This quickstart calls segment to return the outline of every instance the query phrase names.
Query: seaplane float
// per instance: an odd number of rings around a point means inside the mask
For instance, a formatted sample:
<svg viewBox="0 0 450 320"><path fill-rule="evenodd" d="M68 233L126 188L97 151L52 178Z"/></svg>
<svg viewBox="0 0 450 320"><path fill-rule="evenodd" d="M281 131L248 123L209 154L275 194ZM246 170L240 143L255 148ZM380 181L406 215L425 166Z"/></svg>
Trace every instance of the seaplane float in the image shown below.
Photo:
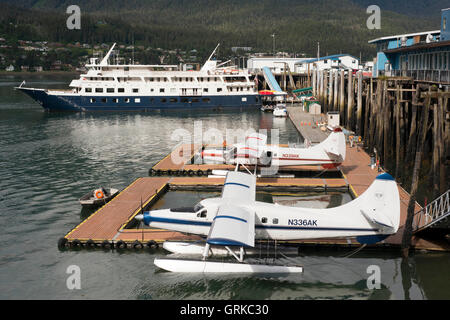
<svg viewBox="0 0 450 320"><path fill-rule="evenodd" d="M161 269L172 272L195 273L274 273L278 274L303 272L303 266L297 266L256 263L249 263L244 260L245 250L255 248L255 240L292 240L346 237L355 237L360 244L371 244L381 241L398 230L400 215L400 203L397 185L393 178L387 173L379 175L365 192L356 199L339 207L324 209L317 209L293 207L256 201L256 175L238 171L238 165L235 170L227 173L223 187L221 197L205 199L192 208L168 209L145 211L135 217L138 221L142 221L148 226L202 236L205 240L201 243L175 243L170 246L163 246L175 253L189 253L193 258L184 259L167 257L154 259L154 264ZM224 249L238 261L229 260L213 261L210 257L215 253L220 253L217 248Z"/></svg>
<svg viewBox="0 0 450 320"><path fill-rule="evenodd" d="M282 147L275 145L267 145L267 136L261 133L255 133L251 134L245 138L245 143L240 143L220 148L210 149L204 148L200 155L204 163L218 163L269 166L279 166L277 167L287 166L319 165L326 169L331 169L340 166L345 159L346 149L345 135L340 128L336 128L325 140L316 145L304 148L296 148Z"/></svg>

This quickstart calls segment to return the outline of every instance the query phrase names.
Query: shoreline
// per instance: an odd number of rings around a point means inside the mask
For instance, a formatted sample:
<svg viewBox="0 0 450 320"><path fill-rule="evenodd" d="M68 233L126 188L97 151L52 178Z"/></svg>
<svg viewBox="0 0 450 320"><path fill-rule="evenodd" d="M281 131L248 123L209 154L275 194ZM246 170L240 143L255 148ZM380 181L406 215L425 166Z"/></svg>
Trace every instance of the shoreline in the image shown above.
<svg viewBox="0 0 450 320"><path fill-rule="evenodd" d="M0 71L0 76L10 75L13 76L17 76L21 75L28 76L33 75L37 76L42 75L77 75L81 73L77 71L43 71L39 72L23 71Z"/></svg>

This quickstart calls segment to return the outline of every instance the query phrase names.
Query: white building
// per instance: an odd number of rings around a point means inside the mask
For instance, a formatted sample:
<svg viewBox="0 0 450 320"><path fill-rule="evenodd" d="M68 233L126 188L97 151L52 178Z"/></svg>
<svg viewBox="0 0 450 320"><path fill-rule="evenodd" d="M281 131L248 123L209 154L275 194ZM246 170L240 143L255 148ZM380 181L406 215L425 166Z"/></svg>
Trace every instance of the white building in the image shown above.
<svg viewBox="0 0 450 320"><path fill-rule="evenodd" d="M309 60L309 58L288 58L266 57L252 57L247 60L247 67L250 72L261 72L263 67L267 67L271 69L272 73L277 74L284 73L286 63L289 69L286 68L286 72L290 71L296 73L296 69L295 65L300 61Z"/></svg>
<svg viewBox="0 0 450 320"><path fill-rule="evenodd" d="M313 59L306 59L302 61L297 61L295 64L295 69L297 73L307 73L309 69L310 71L317 68L320 70L339 69L359 69L359 59L353 56L346 54L339 54Z"/></svg>

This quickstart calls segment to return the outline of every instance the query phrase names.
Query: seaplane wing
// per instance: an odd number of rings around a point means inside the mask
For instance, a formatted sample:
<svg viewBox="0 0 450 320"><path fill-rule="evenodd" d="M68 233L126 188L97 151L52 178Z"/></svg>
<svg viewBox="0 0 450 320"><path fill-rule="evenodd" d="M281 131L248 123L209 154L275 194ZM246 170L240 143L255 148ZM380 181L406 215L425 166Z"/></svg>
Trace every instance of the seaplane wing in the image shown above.
<svg viewBox="0 0 450 320"><path fill-rule="evenodd" d="M255 237L255 213L243 207L227 203L220 206L211 226L209 234L207 238L207 243L212 245L235 246L254 247Z"/></svg>
<svg viewBox="0 0 450 320"><path fill-rule="evenodd" d="M217 213L213 220L210 231L207 238L207 243L218 245L231 245L248 246L253 247L255 238L255 213L245 207L254 203L256 196L256 176L234 171L227 174L223 189L221 198L222 202L219 206Z"/></svg>
<svg viewBox="0 0 450 320"><path fill-rule="evenodd" d="M256 176L244 173L235 171L231 171L227 173L225 182L223 187L222 194L222 199L230 203L239 204L247 204L255 201L256 195Z"/></svg>

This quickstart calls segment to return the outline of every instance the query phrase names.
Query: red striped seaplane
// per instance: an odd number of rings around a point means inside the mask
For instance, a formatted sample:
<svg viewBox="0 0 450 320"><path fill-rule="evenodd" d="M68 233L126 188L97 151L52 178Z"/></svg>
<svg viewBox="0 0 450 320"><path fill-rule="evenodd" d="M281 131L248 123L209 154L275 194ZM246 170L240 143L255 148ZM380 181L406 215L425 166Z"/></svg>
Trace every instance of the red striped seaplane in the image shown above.
<svg viewBox="0 0 450 320"><path fill-rule="evenodd" d="M281 147L276 145L267 145L267 135L256 133L250 135L245 138L245 143L239 143L227 147L211 149L202 149L201 156L204 163L218 163L251 165L266 166L279 166L277 167L290 166L319 165L325 169L330 169L338 167L345 160L346 150L345 136L341 129L337 128L322 142L313 146L302 148Z"/></svg>

